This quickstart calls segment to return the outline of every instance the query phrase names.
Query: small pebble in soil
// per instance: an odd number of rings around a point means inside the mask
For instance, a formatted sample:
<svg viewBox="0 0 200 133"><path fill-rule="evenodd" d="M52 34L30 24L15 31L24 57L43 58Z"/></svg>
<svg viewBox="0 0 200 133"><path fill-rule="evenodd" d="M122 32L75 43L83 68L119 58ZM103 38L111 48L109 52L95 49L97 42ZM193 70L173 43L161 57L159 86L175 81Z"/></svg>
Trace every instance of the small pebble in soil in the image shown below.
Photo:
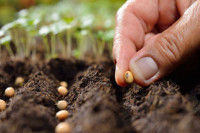
<svg viewBox="0 0 200 133"><path fill-rule="evenodd" d="M129 84L133 83L134 79L132 73L130 71L126 71L124 75L125 82L128 84Z"/></svg>
<svg viewBox="0 0 200 133"><path fill-rule="evenodd" d="M61 80L60 85L67 88L68 87L68 83L66 81L62 81Z"/></svg>
<svg viewBox="0 0 200 133"><path fill-rule="evenodd" d="M0 111L2 111L6 109L6 102L5 101L0 99Z"/></svg>
<svg viewBox="0 0 200 133"><path fill-rule="evenodd" d="M8 87L7 89L6 87L5 94L7 97L11 97L14 96L15 92L14 88L12 87Z"/></svg>
<svg viewBox="0 0 200 133"><path fill-rule="evenodd" d="M67 108L68 104L65 100L60 100L62 101L58 101L57 106L58 109L62 110Z"/></svg>
<svg viewBox="0 0 200 133"><path fill-rule="evenodd" d="M15 85L20 87L23 86L24 82L24 78L22 77L17 77L15 81Z"/></svg>
<svg viewBox="0 0 200 133"><path fill-rule="evenodd" d="M69 116L69 112L66 110L62 110L56 113L56 117L60 120L64 120L65 119Z"/></svg>
<svg viewBox="0 0 200 133"><path fill-rule="evenodd" d="M68 89L65 87L62 86L58 87L58 93L63 96L64 96L68 93Z"/></svg>
<svg viewBox="0 0 200 133"><path fill-rule="evenodd" d="M71 125L70 127L69 123L65 122L62 122L60 123L56 126L55 131L57 133L70 133L71 131Z"/></svg>

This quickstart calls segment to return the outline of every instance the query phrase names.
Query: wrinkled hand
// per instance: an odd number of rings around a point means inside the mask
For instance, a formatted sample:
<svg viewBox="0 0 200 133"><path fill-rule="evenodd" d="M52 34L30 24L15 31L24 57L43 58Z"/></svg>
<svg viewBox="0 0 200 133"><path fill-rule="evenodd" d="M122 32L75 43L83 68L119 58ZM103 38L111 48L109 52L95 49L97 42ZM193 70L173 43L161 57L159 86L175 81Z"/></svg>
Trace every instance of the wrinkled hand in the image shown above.
<svg viewBox="0 0 200 133"><path fill-rule="evenodd" d="M114 41L113 54L114 61L116 64L115 78L118 85L122 86L126 86L124 79L124 74L128 69L132 72L135 79L135 82L143 86L146 86L168 74L200 47L200 0L132 0L127 0L127 2L121 7L117 13L116 18L115 37Z"/></svg>

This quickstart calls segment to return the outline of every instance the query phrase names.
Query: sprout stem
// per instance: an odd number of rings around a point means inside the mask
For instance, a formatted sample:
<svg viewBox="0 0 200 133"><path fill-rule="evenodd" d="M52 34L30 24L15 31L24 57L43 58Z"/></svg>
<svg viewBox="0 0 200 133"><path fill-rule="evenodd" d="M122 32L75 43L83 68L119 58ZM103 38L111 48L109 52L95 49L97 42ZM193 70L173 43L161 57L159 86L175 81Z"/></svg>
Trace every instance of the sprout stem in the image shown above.
<svg viewBox="0 0 200 133"><path fill-rule="evenodd" d="M12 29L14 30L14 41L16 48L16 55L21 55L19 54L23 52L22 51L20 45L19 39L18 32L16 28Z"/></svg>
<svg viewBox="0 0 200 133"><path fill-rule="evenodd" d="M14 55L14 54L11 48L9 43L8 43L5 45L8 51L8 52L12 58Z"/></svg>
<svg viewBox="0 0 200 133"><path fill-rule="evenodd" d="M48 38L49 37L45 36L43 38L43 43L45 47L46 51L46 55L45 53L46 58L49 58L50 56L50 50Z"/></svg>
<svg viewBox="0 0 200 133"><path fill-rule="evenodd" d="M98 43L99 52L98 53L98 57L101 57L103 54L105 46L105 41L103 40L98 40L97 43L98 41L97 45Z"/></svg>
<svg viewBox="0 0 200 133"><path fill-rule="evenodd" d="M61 45L61 55L64 56L65 54L66 47L65 46L63 38L63 34L58 34L58 37L60 41L59 41Z"/></svg>
<svg viewBox="0 0 200 133"><path fill-rule="evenodd" d="M36 40L33 38L31 38L31 45L33 46L32 49L33 49L32 52L33 50L32 54L32 58L35 59L36 59ZM30 48L29 46L28 48Z"/></svg>
<svg viewBox="0 0 200 133"><path fill-rule="evenodd" d="M56 40L55 35L51 35L51 54L52 58L55 58L57 56L56 53L56 42L55 38Z"/></svg>
<svg viewBox="0 0 200 133"><path fill-rule="evenodd" d="M69 30L71 29L67 30L67 57L70 57L71 56L72 46L72 41L71 34L71 30Z"/></svg>

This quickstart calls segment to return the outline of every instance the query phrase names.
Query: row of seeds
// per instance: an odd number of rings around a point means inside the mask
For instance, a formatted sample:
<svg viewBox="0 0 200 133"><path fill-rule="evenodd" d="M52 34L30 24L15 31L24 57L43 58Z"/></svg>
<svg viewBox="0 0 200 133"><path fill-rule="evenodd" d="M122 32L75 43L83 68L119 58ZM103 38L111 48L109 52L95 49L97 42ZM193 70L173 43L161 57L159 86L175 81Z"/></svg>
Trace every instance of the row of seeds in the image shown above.
<svg viewBox="0 0 200 133"><path fill-rule="evenodd" d="M6 88L4 93L6 97L13 97L15 94L15 89L12 87L8 87ZM24 78L22 77L17 77L15 81L15 85L21 87L24 83ZM7 105L5 101L1 99L0 100L0 111L4 111L6 109L6 105Z"/></svg>
<svg viewBox="0 0 200 133"><path fill-rule="evenodd" d="M57 107L60 111L57 112L56 115L57 118L62 121L63 120L64 120L69 116L69 112L66 109L68 105L68 103L64 100L60 100L62 101L58 101L57 106ZM55 131L57 133L70 133L71 131L71 127L69 123L67 122L61 122L56 126ZM68 88L67 90L68 85L67 82L63 81L61 82L60 83L60 87L58 87L58 90L57 88L59 94L63 96L67 96L66 95L68 92Z"/></svg>
<svg viewBox="0 0 200 133"><path fill-rule="evenodd" d="M62 101L58 101L57 106L58 110L59 109L61 110L56 113L56 117L60 120L64 120L69 116L69 112L66 109L68 105L68 103L64 100L60 100ZM71 129L71 128L68 122L61 122L56 126L55 131L57 133L70 133ZM63 96L67 96L66 95L68 92L67 86L68 86L67 82L64 81L60 82L60 84L61 86L57 89L59 94ZM6 88L4 93L6 97L13 97L15 94L15 89L12 87L8 87ZM15 81L15 85L21 87L24 83L24 78L22 77L17 77ZM6 109L6 105L7 105L5 101L1 99L0 100L0 111L4 111Z"/></svg>

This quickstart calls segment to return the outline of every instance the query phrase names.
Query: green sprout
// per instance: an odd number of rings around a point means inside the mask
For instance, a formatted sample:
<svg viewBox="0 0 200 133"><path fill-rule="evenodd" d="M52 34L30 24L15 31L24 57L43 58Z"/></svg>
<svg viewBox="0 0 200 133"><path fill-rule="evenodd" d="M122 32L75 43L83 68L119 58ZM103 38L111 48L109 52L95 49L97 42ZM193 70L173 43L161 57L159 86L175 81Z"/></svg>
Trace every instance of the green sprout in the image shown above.
<svg viewBox="0 0 200 133"><path fill-rule="evenodd" d="M50 28L48 26L44 26L42 27L41 27L38 33L41 37L42 36L43 43L45 47L46 52L45 56L47 57L45 58L50 58L50 49L49 45L48 36L47 36L50 32Z"/></svg>
<svg viewBox="0 0 200 133"><path fill-rule="evenodd" d="M14 55L13 51L10 45L10 43L12 39L10 35L6 35L6 36L0 39L0 44L3 45L7 48L9 55L13 57Z"/></svg>
<svg viewBox="0 0 200 133"><path fill-rule="evenodd" d="M73 29L76 25L76 22L74 18L72 17L67 17L63 19L66 24L65 29L68 31L66 32L67 38L66 36L67 42L67 57L70 57L72 54L72 35Z"/></svg>
<svg viewBox="0 0 200 133"><path fill-rule="evenodd" d="M108 48L111 54L112 48L112 42L114 34L114 30L108 30L106 31L98 31L97 33L98 43L97 41L98 49L98 56L100 56L100 58L103 54L105 47L106 42L108 47Z"/></svg>
<svg viewBox="0 0 200 133"><path fill-rule="evenodd" d="M124 0L119 2L119 1L96 0L95 2L92 0L87 0L87 2L83 4L83 0L79 2L67 0L60 0L57 4L53 5L41 5L33 7L29 9L24 9L18 12L18 18L13 22L7 24L2 27L0 31L0 39L3 39L4 44L6 39L9 40L8 34L11 40L12 37L12 41L16 49L16 55L22 57L29 57L30 55L34 57L36 54L37 44L41 44L45 51L45 56L47 59L61 56L69 58L74 55L77 58L84 58L88 55L99 58L103 56L105 48L112 52L112 43L114 32L114 15L117 9L123 4ZM15 51L15 49L11 49L7 41L6 47L10 55L13 56L11 52ZM98 5L104 5L100 9Z"/></svg>

